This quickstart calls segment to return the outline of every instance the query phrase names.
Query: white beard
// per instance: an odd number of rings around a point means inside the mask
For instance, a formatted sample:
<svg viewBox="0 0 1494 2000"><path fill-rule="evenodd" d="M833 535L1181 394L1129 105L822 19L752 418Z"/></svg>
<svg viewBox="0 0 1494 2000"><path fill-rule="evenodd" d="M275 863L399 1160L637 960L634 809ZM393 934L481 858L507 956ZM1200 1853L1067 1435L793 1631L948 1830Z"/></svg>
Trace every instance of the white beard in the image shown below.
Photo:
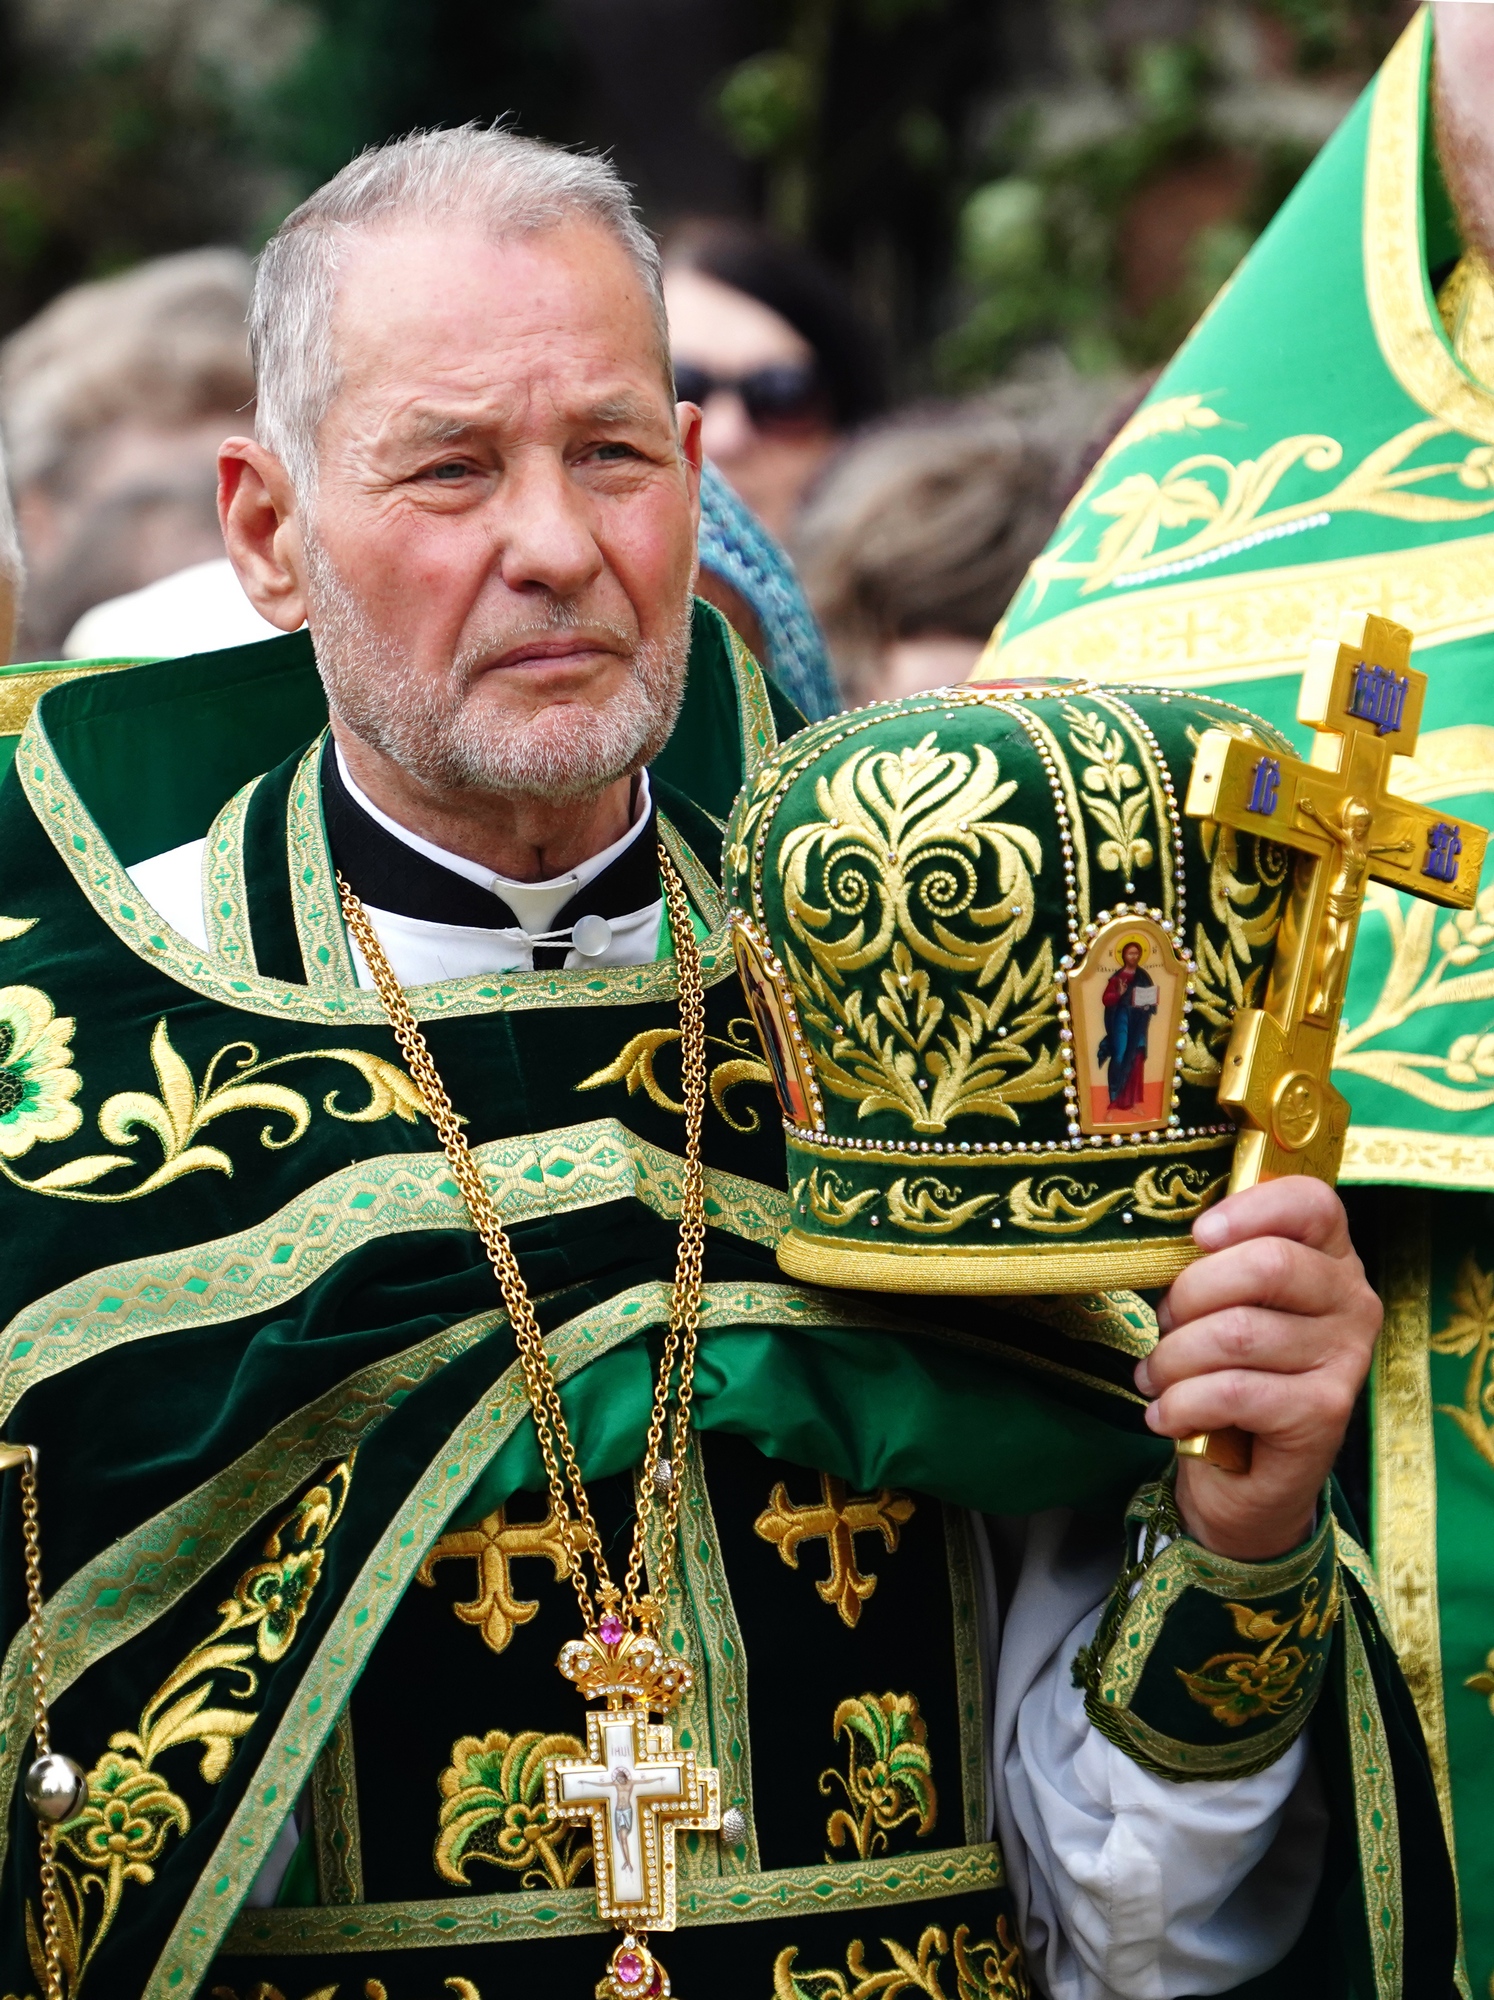
<svg viewBox="0 0 1494 2000"><path fill-rule="evenodd" d="M687 593L669 630L660 639L634 646L634 634L605 622L599 628L631 649L627 681L606 703L560 702L511 723L469 706L473 670L499 650L581 624L596 631L599 621L584 614L573 600L551 599L546 615L510 629L495 630L454 658L442 682L412 671L404 654L370 624L363 608L316 540L307 537L308 608L318 667L331 709L363 743L385 755L425 786L444 792L468 790L564 803L597 796L616 780L652 761L672 733L683 699L690 633L691 603Z"/></svg>

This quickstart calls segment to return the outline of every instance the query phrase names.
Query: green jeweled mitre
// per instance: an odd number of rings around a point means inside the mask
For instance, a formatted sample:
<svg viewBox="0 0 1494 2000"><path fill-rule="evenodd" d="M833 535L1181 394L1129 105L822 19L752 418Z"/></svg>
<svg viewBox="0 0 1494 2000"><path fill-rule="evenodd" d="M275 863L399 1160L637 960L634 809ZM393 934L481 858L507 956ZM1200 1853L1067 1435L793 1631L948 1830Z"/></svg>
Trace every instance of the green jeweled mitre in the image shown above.
<svg viewBox="0 0 1494 2000"><path fill-rule="evenodd" d="M1048 681L1035 686L973 684L855 710L793 736L739 796L727 840L727 879L742 977L783 1106L793 1221L777 1252L786 1272L818 1283L917 1292L1054 1291L1167 1283L1193 1256L1190 1223L1226 1190L1236 1129L1215 1096L1235 1009L1259 1002L1281 915L1289 859L1279 846L1187 817L1182 810L1199 736L1221 726L1279 754L1291 746L1251 713L1208 696Z"/></svg>

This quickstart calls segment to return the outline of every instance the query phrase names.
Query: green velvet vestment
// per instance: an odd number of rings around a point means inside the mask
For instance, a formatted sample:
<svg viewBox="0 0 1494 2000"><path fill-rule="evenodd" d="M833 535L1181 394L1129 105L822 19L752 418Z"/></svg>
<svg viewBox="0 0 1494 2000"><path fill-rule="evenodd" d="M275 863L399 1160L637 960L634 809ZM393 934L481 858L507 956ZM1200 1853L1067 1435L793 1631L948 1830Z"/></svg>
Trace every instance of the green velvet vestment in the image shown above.
<svg viewBox="0 0 1494 2000"><path fill-rule="evenodd" d="M542 1821L542 1761L580 1733L582 1706L552 1664L574 1629L515 1356L491 1274L372 995L357 989L338 914L316 784L325 714L307 642L300 636L217 656L57 678L0 785L0 1396L6 1435L40 1447L54 1741L91 1771L91 1802L61 1838L69 2000L478 1996L590 1993L610 1945L594 1918L585 1853ZM682 1555L667 1634L701 1669L679 1732L721 1769L723 1800L747 1814L743 1839L684 1841L680 1930L660 1946L683 2000L813 2000L903 1992L940 2000L1020 2000L1026 1990L989 1814L976 1584L966 1514L1076 1505L1113 1519L1162 1460L1129 1379L1153 1323L1134 1296L1004 1310L983 1302L883 1300L786 1283L773 1254L787 1211L779 1119L733 969L719 883L721 824L740 783L793 718L713 612L699 609L684 716L653 772L662 832L692 896L709 988L708 1276ZM535 1295L604 1531L624 1536L675 1254L683 1134L673 967L477 976L416 990L415 1004ZM1434 1793L1407 1696L1377 1624L1372 1578L1345 1541L1342 1607L1311 1728L1335 1822L1310 1930L1262 1993L1445 1996L1453 1932ZM0 1775L6 1848L0 1891L0 1994L35 1994L36 1843L16 1781L31 1751L15 1480L0 1495ZM130 884L128 865L205 834L209 950L171 933ZM299 1800L303 1837L273 1910L244 1903ZM1172 1691L1189 1729L1208 1717Z"/></svg>
<svg viewBox="0 0 1494 2000"><path fill-rule="evenodd" d="M1469 345L1464 323L1494 324L1488 275L1464 255L1431 132L1431 17L1421 12L1355 109L1100 464L1034 567L980 672L1089 674L1203 688L1238 699L1306 742L1293 717L1300 673L1313 639L1332 637L1343 614L1374 611L1411 627L1430 688L1415 760L1393 767L1392 790L1494 826L1494 345ZM1481 1996L1494 1982L1494 1625L1490 1589L1494 1520L1494 1060L1494 882L1487 873L1477 909L1454 918L1372 887L1354 962L1333 1080L1353 1108L1342 1179L1363 1188L1361 1250L1389 1308L1372 1394L1372 1546L1403 1663L1422 1715L1459 1874L1469 1980Z"/></svg>

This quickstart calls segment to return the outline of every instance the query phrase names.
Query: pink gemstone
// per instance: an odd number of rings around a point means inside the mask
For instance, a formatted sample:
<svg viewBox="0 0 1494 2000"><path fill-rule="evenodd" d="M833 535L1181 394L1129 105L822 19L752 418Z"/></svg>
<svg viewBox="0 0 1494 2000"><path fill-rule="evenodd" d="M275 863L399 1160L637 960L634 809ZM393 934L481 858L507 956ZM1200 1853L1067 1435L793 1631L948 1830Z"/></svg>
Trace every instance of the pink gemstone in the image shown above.
<svg viewBox="0 0 1494 2000"><path fill-rule="evenodd" d="M625 1635L625 1628L621 1619L616 1613L608 1612L603 1615L598 1626L598 1634L605 1645L612 1646L618 1644Z"/></svg>
<svg viewBox="0 0 1494 2000"><path fill-rule="evenodd" d="M640 1956L633 1951L624 1951L618 1954L614 1962L615 1975L620 1982L626 1985L636 1984L642 1979L644 1972L644 1965Z"/></svg>

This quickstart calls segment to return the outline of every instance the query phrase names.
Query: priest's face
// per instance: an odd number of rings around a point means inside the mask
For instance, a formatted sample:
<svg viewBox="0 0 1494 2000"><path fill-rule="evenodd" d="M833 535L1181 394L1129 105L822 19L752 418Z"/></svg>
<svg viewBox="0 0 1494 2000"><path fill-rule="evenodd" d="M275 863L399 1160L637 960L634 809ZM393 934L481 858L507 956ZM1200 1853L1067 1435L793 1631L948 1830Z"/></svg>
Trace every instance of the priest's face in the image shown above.
<svg viewBox="0 0 1494 2000"><path fill-rule="evenodd" d="M455 225L360 235L345 258L332 331L341 384L317 435L318 491L300 518L305 609L334 712L346 729L429 787L561 799L592 796L657 753L673 725L683 689L695 555L699 453L697 412L677 408L646 291L624 250L599 227L573 222L541 234L499 243Z"/></svg>

